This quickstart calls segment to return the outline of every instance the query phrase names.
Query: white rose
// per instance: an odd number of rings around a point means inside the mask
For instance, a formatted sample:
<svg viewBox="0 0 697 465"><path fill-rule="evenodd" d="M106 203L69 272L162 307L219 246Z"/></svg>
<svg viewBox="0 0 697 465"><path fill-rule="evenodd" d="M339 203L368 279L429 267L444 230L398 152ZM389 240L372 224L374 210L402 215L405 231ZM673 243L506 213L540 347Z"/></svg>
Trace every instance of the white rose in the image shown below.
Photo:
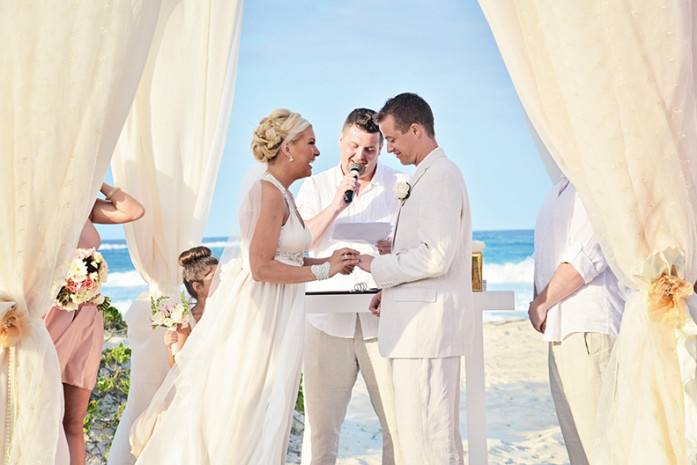
<svg viewBox="0 0 697 465"><path fill-rule="evenodd" d="M402 201L406 200L410 194L411 186L406 182L397 182L394 187L394 192L398 199Z"/></svg>
<svg viewBox="0 0 697 465"><path fill-rule="evenodd" d="M182 305L177 305L172 312L171 319L177 323L183 323L184 309Z"/></svg>
<svg viewBox="0 0 697 465"><path fill-rule="evenodd" d="M164 315L162 313L158 312L152 316L152 324L155 326L160 326L164 325L165 319Z"/></svg>
<svg viewBox="0 0 697 465"><path fill-rule="evenodd" d="M70 264L68 274L69 277L73 279L73 281L77 282L81 281L85 279L87 275L87 270L85 265L82 260L73 260Z"/></svg>

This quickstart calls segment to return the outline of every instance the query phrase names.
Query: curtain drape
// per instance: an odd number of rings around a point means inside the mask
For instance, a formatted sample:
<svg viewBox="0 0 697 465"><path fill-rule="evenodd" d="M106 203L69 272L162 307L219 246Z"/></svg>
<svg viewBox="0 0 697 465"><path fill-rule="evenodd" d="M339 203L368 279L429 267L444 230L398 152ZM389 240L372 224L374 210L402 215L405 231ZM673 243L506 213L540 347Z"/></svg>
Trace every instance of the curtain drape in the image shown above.
<svg viewBox="0 0 697 465"><path fill-rule="evenodd" d="M627 1L479 0L526 113L545 148L578 190L610 265L622 283L636 290L626 304L620 334L616 342L600 407L599 441L592 454L593 464L684 464L697 453L689 448L685 430L685 387L696 375L680 371L681 344L694 340L694 324L686 318L682 295L697 276L697 192L694 185L697 172L697 78L695 74L695 5L686 1L664 2ZM666 275L672 290L660 286L660 276ZM663 308L659 296L669 299Z"/></svg>
<svg viewBox="0 0 697 465"><path fill-rule="evenodd" d="M68 464L68 455L62 428L63 390L56 352L42 319L52 302L94 201L138 84L153 34L160 2L73 2L69 9L63 3L44 1L31 2L4 0L0 2L0 41L4 44L0 58L0 231L0 301L15 303L18 310L28 316L28 334L12 349L3 349L0 382L0 411L2 415L15 414L10 444L4 444L5 434L0 435L6 462L13 464ZM15 379L10 391L16 394L16 400L8 398L8 360L14 351L16 370L9 369Z"/></svg>
<svg viewBox="0 0 697 465"><path fill-rule="evenodd" d="M149 290L139 297L124 314L128 329L128 342L132 350L130 388L126 407L113 442L108 463L112 465L132 464L136 460L131 456L128 440L131 423L147 406L168 371L162 330L151 330L149 300L150 295L178 293L182 279L177 257L183 250L200 243L207 219L220 161L224 147L234 91L242 14L242 0L164 0L153 44L136 97L115 151L111 166L116 184L142 202L147 212L143 220L125 226L130 256L136 269L148 284Z"/></svg>

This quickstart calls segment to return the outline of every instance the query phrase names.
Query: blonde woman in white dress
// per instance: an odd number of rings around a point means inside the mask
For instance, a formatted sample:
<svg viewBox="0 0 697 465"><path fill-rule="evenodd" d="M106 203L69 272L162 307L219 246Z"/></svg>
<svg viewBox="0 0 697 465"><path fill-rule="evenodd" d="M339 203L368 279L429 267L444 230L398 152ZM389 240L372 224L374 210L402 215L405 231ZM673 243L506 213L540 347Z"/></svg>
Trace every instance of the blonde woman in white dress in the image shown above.
<svg viewBox="0 0 697 465"><path fill-rule="evenodd" d="M311 238L297 211L288 187L295 181L311 175L313 161L319 155L312 126L297 113L279 109L262 119L254 134L251 149L256 159L266 164L266 171L251 187L240 212L240 246L238 259L230 246L223 255L204 314L177 358L177 362L147 409L131 429L131 445L139 465L166 463L170 465L284 465L292 413L297 394L303 349L304 313L304 283L318 279L326 279L338 273L350 273L358 262L357 252L351 249L339 249L330 258L312 259L304 256Z"/></svg>

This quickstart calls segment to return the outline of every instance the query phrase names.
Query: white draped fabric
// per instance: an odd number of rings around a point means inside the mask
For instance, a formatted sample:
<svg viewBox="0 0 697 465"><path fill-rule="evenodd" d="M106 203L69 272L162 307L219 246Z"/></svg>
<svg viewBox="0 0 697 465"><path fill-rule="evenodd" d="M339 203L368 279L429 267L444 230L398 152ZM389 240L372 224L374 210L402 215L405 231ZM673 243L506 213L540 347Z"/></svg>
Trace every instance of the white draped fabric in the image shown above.
<svg viewBox="0 0 697 465"><path fill-rule="evenodd" d="M147 213L139 222L125 225L130 256L136 269L149 285L149 291L140 296L125 313L128 330L128 341L132 351L130 388L126 407L113 442L108 463L112 465L132 464L134 460L128 442L129 429L133 421L147 406L168 370L162 332L151 330L149 295L177 293L182 279L177 257L182 251L200 242L208 214L224 144L233 97L242 13L242 1L220 0L164 0L152 47L135 100L112 160L112 170L116 184L143 203Z"/></svg>
<svg viewBox="0 0 697 465"><path fill-rule="evenodd" d="M692 283L697 277L697 191L694 184L697 171L697 84L695 48L695 6L693 2L600 1L516 0L479 0L520 98L532 125L552 157L577 188L612 269L624 284L639 290L627 302L620 334L616 342L604 395L600 440L591 460L595 465L687 464L697 453L686 445L684 383L694 384L695 373L681 373L678 353L687 353L680 344L695 340L692 321L677 329L648 317L647 284L637 276L649 256L676 246L686 257L683 278Z"/></svg>
<svg viewBox="0 0 697 465"><path fill-rule="evenodd" d="M30 332L16 347L17 363L15 390L17 394L16 415L8 462L12 464L68 464L68 454L62 428L63 396L60 371L55 349L41 318L49 309L66 270L67 261L76 247L81 230L93 204L142 72L158 14L159 1L101 2L73 2L68 9L62 2L0 1L0 37L3 47L0 57L0 241L0 301L15 301L20 310L28 312ZM4 422L7 411L7 352L3 350L0 399L0 422Z"/></svg>

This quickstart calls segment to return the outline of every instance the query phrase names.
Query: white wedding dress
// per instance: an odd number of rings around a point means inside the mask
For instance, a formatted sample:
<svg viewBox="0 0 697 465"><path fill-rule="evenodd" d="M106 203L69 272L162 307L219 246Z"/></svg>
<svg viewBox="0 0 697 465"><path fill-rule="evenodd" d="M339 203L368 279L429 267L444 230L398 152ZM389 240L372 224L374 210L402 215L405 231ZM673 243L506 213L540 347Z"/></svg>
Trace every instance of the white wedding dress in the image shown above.
<svg viewBox="0 0 697 465"><path fill-rule="evenodd" d="M260 182L256 182L240 212L241 234L240 259L226 261L225 254L203 317L177 357L176 363L148 407L131 429L131 443L141 465L284 465L292 415L298 389L302 355L305 318L303 284L275 284L254 281L249 268L249 247L260 204ZM266 173L261 180L271 183L282 192L290 211L289 218L281 230L275 259L288 265L302 266L303 258L311 239L298 214L291 195L275 178Z"/></svg>

